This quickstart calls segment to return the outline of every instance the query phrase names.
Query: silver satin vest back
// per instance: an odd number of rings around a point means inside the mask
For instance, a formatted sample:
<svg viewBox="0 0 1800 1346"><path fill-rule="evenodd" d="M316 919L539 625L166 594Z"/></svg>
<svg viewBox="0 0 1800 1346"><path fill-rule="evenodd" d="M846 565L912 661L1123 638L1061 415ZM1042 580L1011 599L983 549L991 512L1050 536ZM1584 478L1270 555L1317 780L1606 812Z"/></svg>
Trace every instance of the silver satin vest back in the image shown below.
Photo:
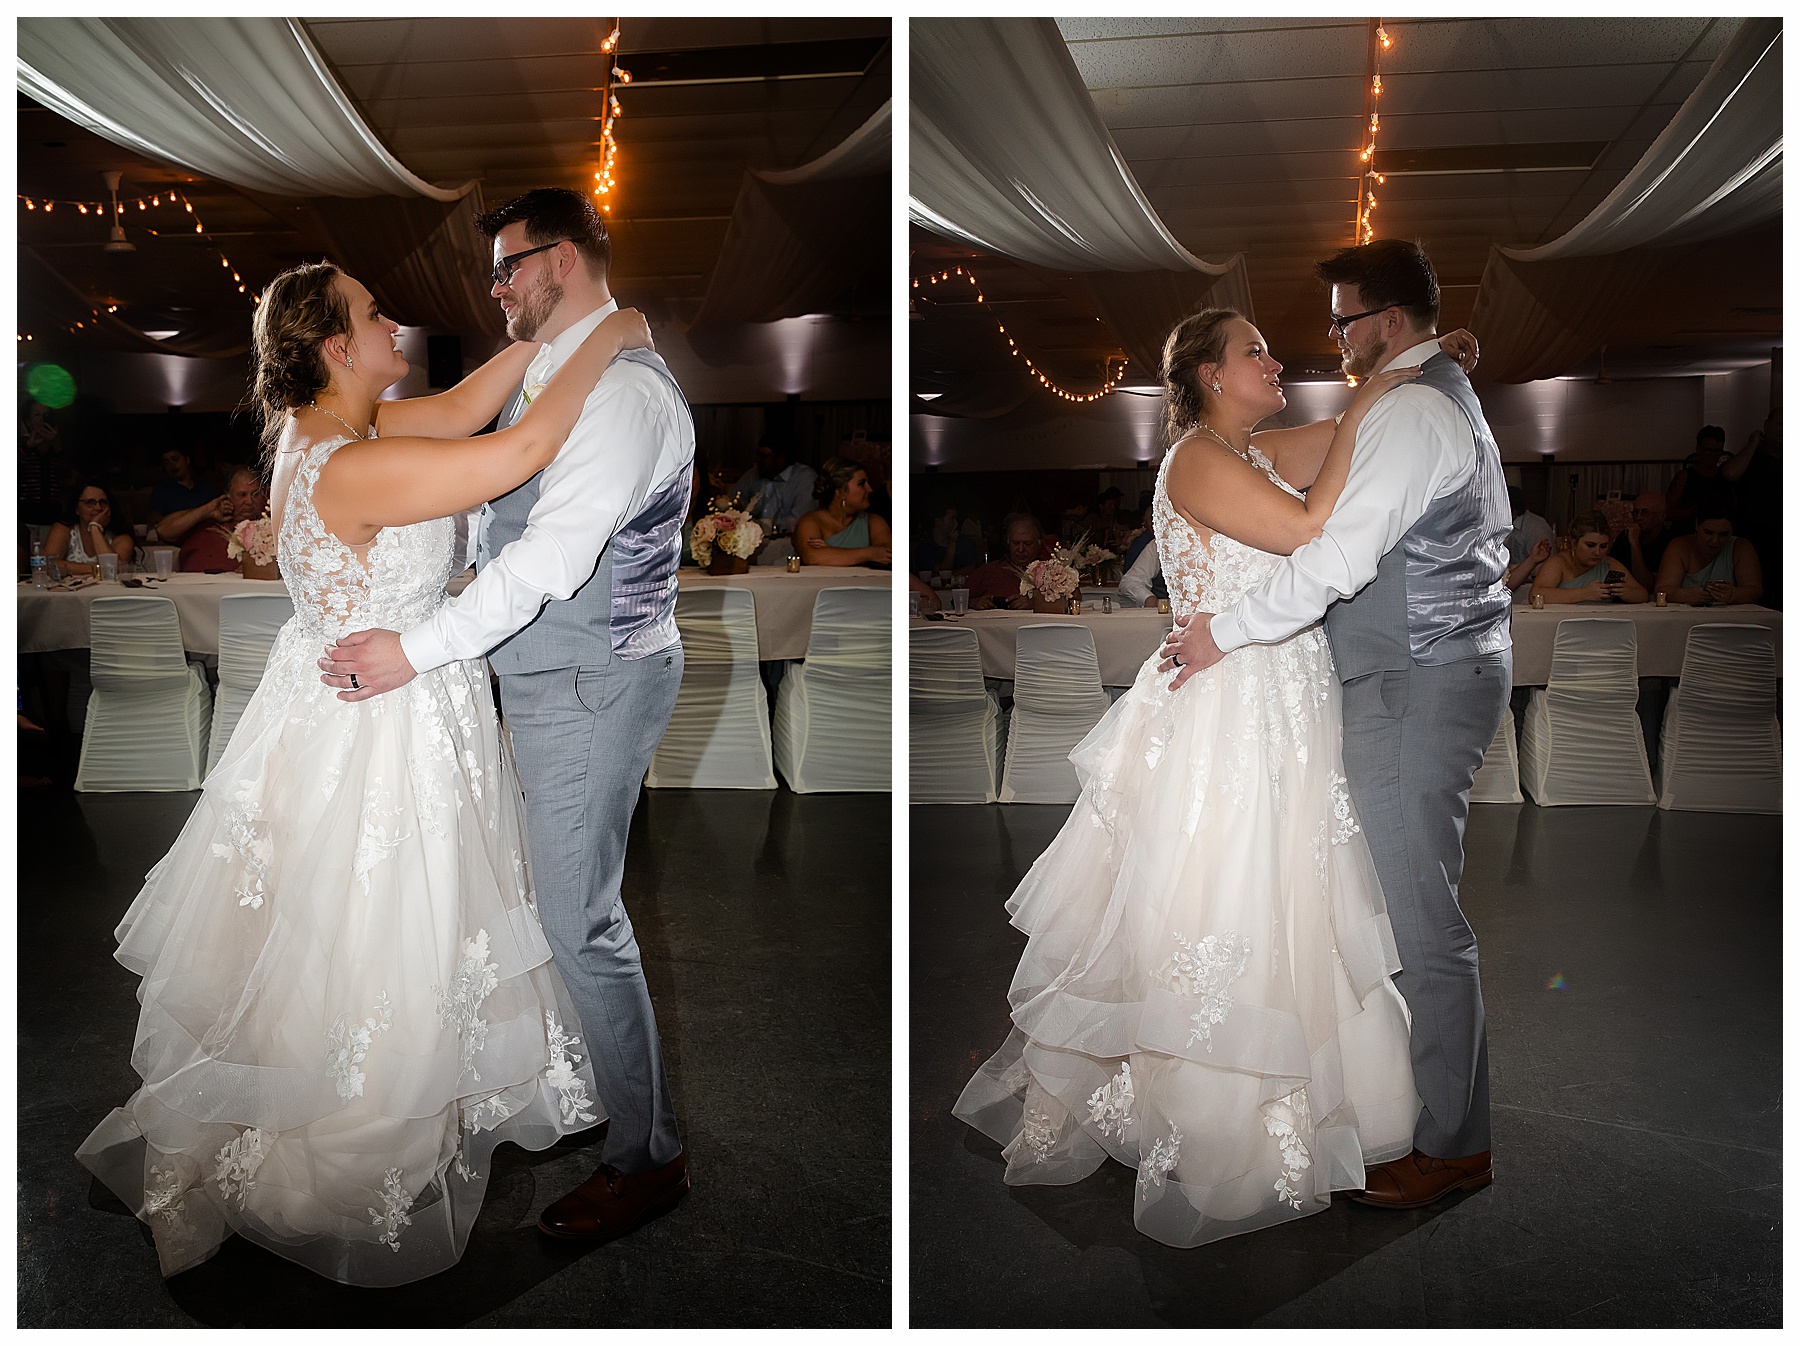
<svg viewBox="0 0 1800 1346"><path fill-rule="evenodd" d="M608 663L613 657L635 660L666 649L680 640L674 619L682 524L690 501L692 464L646 501L637 514L615 532L600 553L594 573L571 597L546 603L535 619L487 655L496 673L511 674ZM541 489L541 473L483 508L476 560L478 570L523 533ZM666 363L652 351L632 348L616 357L646 365L669 383L685 416L688 407ZM510 425L522 411L522 397L517 393L502 414L501 425Z"/></svg>
<svg viewBox="0 0 1800 1346"><path fill-rule="evenodd" d="M1467 377L1454 361L1442 354L1427 359L1418 382L1448 396L1467 417L1475 436L1476 466L1468 482L1436 499L1379 563L1375 579L1356 594L1331 606L1324 622L1340 678L1350 679L1378 671L1401 670L1413 663L1436 667L1510 648L1511 595L1504 583L1511 515L1498 449Z"/></svg>

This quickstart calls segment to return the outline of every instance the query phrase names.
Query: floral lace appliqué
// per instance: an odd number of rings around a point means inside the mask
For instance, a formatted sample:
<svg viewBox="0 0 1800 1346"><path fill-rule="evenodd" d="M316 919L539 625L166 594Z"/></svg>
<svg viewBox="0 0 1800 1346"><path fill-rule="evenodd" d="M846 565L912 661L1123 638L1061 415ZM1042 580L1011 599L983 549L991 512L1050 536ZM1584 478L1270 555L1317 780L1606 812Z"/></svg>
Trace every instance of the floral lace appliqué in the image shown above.
<svg viewBox="0 0 1800 1346"><path fill-rule="evenodd" d="M236 1199L240 1205L254 1182L255 1175L267 1154L275 1133L249 1127L225 1145L217 1155L214 1177L222 1198L228 1201Z"/></svg>
<svg viewBox="0 0 1800 1346"><path fill-rule="evenodd" d="M400 1250L400 1231L413 1223L409 1213L414 1201L405 1190L402 1173L399 1168L388 1168L385 1173L381 1195L383 1208L368 1207L373 1226L382 1231L379 1242L390 1247L397 1255Z"/></svg>
<svg viewBox="0 0 1800 1346"><path fill-rule="evenodd" d="M1130 1062L1121 1062L1119 1073L1093 1093L1087 1101L1090 1121L1101 1134L1122 1140L1132 1121L1130 1111L1135 1099Z"/></svg>
<svg viewBox="0 0 1800 1346"><path fill-rule="evenodd" d="M354 854L353 871L365 894L369 892L369 877L374 868L395 853L401 843L413 834L400 832L400 820L405 814L404 806L393 801L392 791L385 789L381 777L374 777L365 792L360 834Z"/></svg>
<svg viewBox="0 0 1800 1346"><path fill-rule="evenodd" d="M392 1028L392 1003L384 991L377 998L374 1015L357 1024L348 1024L346 1014L340 1014L326 1034L327 1043L326 1060L327 1069L333 1078L340 1098L347 1100L362 1094L367 1075L359 1068L367 1056L374 1034Z"/></svg>
<svg viewBox="0 0 1800 1346"><path fill-rule="evenodd" d="M1165 1177L1175 1166L1178 1161L1183 1135L1178 1125L1171 1123L1168 1139L1159 1138L1154 1142L1150 1152L1140 1159L1137 1183L1140 1198L1146 1196L1151 1189L1159 1189L1164 1185Z"/></svg>
<svg viewBox="0 0 1800 1346"><path fill-rule="evenodd" d="M446 987L434 988L443 1027L456 1031L460 1040L462 1072L477 1081L481 1078L474 1066L475 1057L485 1045L488 1025L479 1015L480 1005L498 985L498 964L488 962L490 938L484 928L474 938L463 942L463 955Z"/></svg>
<svg viewBox="0 0 1800 1346"><path fill-rule="evenodd" d="M1330 790L1333 814L1336 823L1332 838L1332 845L1345 844L1362 829L1352 815L1350 798L1346 788L1347 782L1345 777L1334 771L1330 777Z"/></svg>
<svg viewBox="0 0 1800 1346"><path fill-rule="evenodd" d="M1312 1156L1301 1138L1301 1132L1310 1128L1309 1106L1305 1090L1301 1089L1266 1107L1264 1122L1268 1134L1277 1139L1282 1153L1284 1170L1273 1186L1278 1200L1296 1210L1301 1209L1303 1193L1299 1185L1304 1171L1312 1165Z"/></svg>
<svg viewBox="0 0 1800 1346"><path fill-rule="evenodd" d="M1199 1011L1189 1017L1194 1026L1188 1045L1201 1044L1212 1051L1211 1031L1226 1020L1234 1003L1228 992L1228 987L1245 973L1252 953L1250 942L1233 930L1219 935L1208 935L1196 944L1177 933L1175 939L1177 949L1159 971L1158 977L1174 994L1201 999Z"/></svg>
<svg viewBox="0 0 1800 1346"><path fill-rule="evenodd" d="M1025 1110L1021 1135L1027 1150L1036 1164L1047 1163L1056 1142L1058 1127L1034 1099Z"/></svg>
<svg viewBox="0 0 1800 1346"><path fill-rule="evenodd" d="M557 1090L564 1124L572 1126L578 1121L592 1123L597 1119L592 1110L593 1102L587 1093L585 1083L576 1072L575 1063L581 1059L581 1054L571 1049L580 1043L579 1037L566 1033L558 1023L554 1012L547 1010L545 1015L548 1063L545 1075L546 1082Z"/></svg>
<svg viewBox="0 0 1800 1346"><path fill-rule="evenodd" d="M230 844L215 841L210 848L211 855L225 860L236 854L242 865L242 873L235 890L241 907L260 908L264 902L269 864L272 856L272 843L264 828L258 790L260 783L256 777L250 776L241 781L222 810L220 822Z"/></svg>

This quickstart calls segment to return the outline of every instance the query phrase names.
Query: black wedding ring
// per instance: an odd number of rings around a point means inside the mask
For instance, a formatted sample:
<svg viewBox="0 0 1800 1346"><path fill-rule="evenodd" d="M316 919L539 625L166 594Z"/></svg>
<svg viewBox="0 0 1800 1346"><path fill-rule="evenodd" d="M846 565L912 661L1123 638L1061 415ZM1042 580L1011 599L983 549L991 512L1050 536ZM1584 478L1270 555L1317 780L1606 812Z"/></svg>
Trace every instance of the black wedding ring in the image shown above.
<svg viewBox="0 0 1800 1346"><path fill-rule="evenodd" d="M351 689L360 690L360 685L356 673L349 674Z"/></svg>

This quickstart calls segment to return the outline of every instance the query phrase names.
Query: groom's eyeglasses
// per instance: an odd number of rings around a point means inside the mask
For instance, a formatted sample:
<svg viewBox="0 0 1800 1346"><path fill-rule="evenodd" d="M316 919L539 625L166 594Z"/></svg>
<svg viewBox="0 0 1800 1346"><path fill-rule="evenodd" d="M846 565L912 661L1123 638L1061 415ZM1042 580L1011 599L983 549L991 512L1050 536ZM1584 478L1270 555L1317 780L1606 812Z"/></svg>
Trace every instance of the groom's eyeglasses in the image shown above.
<svg viewBox="0 0 1800 1346"><path fill-rule="evenodd" d="M573 240L559 240L552 243L539 246L503 257L492 267L491 276L495 285L509 285L519 263L526 258Z"/></svg>
<svg viewBox="0 0 1800 1346"><path fill-rule="evenodd" d="M1386 305L1378 308L1353 315L1343 316L1332 314L1330 328L1331 332L1337 336L1341 336L1347 327L1360 319L1383 312L1397 305Z"/></svg>

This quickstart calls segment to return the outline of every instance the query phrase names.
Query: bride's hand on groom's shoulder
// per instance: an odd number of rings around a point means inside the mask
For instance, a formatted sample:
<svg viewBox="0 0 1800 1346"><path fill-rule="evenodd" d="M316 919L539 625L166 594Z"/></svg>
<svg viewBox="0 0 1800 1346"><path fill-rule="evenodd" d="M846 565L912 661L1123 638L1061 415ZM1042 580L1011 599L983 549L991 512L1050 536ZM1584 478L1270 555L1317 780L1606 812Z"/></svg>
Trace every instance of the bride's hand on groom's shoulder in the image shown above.
<svg viewBox="0 0 1800 1346"><path fill-rule="evenodd" d="M1479 360L1479 344L1474 334L1464 327L1439 337L1439 343L1442 350L1460 365L1465 375L1473 372Z"/></svg>
<svg viewBox="0 0 1800 1346"><path fill-rule="evenodd" d="M605 329L609 338L618 340L620 350L642 348L655 349L650 327L644 314L639 309L622 307L602 321L596 331Z"/></svg>
<svg viewBox="0 0 1800 1346"><path fill-rule="evenodd" d="M349 702L361 701L403 686L415 677L416 673L407 657L398 632L378 628L346 634L327 650L318 664L323 684L338 690L338 699Z"/></svg>

